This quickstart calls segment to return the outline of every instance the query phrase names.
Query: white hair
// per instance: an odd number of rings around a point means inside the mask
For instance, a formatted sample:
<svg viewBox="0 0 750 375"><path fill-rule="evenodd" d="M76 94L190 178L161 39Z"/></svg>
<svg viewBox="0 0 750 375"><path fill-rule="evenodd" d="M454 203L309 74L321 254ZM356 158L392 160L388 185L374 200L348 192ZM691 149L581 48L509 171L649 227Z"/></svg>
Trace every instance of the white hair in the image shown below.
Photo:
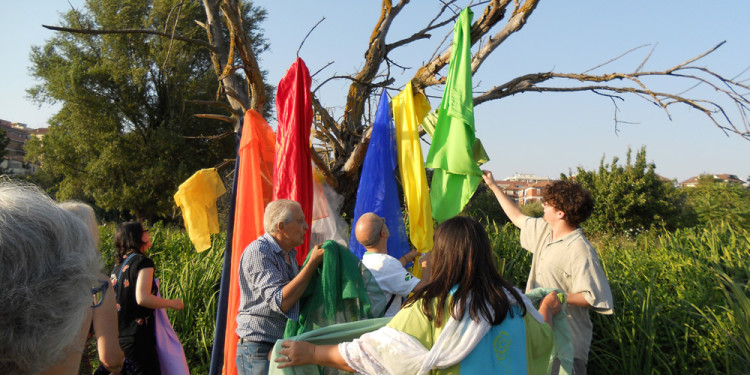
<svg viewBox="0 0 750 375"><path fill-rule="evenodd" d="M94 247L91 235L82 221L62 209L38 188L10 183L0 183L0 315L4 320L0 325L0 374L36 374L59 362L71 354L70 350L81 350L72 345L82 329L92 304L91 289L94 285L101 265L100 256Z"/></svg>
<svg viewBox="0 0 750 375"><path fill-rule="evenodd" d="M59 204L61 208L69 212L84 222L90 230L91 232L95 247L98 248L99 242L99 233L98 224L94 210L90 205L76 201L66 201Z"/></svg>
<svg viewBox="0 0 750 375"><path fill-rule="evenodd" d="M301 205L296 201L285 199L279 199L269 203L265 208L264 217L264 230L269 233L274 234L278 233L278 223L288 223L293 219L294 207L301 209Z"/></svg>

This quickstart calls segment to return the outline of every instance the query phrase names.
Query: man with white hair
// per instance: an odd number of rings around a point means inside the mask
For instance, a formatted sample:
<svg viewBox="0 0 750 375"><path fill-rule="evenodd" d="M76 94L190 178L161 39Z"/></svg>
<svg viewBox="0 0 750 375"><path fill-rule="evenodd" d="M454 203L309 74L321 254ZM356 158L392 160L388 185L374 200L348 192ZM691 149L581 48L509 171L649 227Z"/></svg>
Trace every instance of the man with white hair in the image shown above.
<svg viewBox="0 0 750 375"><path fill-rule="evenodd" d="M309 229L299 202L280 199L267 204L264 215L264 234L247 246L242 255L239 270L239 281L241 289L239 312L237 318L237 333L240 338L238 343L236 358L238 374L267 374L269 369L268 354L277 339L281 339L288 319L298 320L299 314L299 300L311 279L317 267L323 262L324 249L318 245L312 250L307 265L300 270L296 263L296 247L304 243L305 232Z"/></svg>
<svg viewBox="0 0 750 375"><path fill-rule="evenodd" d="M95 248L91 235L83 222L64 210L37 188L0 182L0 286L0 357L0 374L20 375L31 374L76 374L79 366L86 336L92 320L93 310L98 306L92 295L97 284L101 266L101 257Z"/></svg>

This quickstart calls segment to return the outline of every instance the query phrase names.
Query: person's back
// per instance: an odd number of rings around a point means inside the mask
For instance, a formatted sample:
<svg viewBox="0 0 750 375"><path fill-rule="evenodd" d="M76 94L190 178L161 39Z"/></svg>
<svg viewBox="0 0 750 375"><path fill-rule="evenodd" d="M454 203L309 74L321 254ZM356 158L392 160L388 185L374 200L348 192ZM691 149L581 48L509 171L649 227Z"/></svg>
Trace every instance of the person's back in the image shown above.
<svg viewBox="0 0 750 375"><path fill-rule="evenodd" d="M366 250L362 257L362 264L369 269L381 290L385 294L386 304L384 316L389 317L395 316L399 310L404 298L408 296L422 281L414 276L404 268L404 264L414 260L418 253L411 251L398 260L388 254L386 248L388 238L390 234L383 218L373 213L369 212L360 216L355 227L355 236ZM428 267L422 276L425 281L429 278Z"/></svg>

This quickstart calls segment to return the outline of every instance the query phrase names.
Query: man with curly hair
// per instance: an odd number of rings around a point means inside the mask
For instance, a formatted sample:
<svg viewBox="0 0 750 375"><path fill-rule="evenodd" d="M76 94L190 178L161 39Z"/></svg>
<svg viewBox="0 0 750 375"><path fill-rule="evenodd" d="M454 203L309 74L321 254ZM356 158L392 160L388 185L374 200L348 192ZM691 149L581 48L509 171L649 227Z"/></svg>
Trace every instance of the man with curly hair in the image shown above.
<svg viewBox="0 0 750 375"><path fill-rule="evenodd" d="M613 314L613 300L609 284L595 249L586 238L580 224L590 217L595 203L590 192L574 181L557 181L547 186L542 195L542 202L544 213L542 218L534 218L524 215L517 206L497 185L491 172L484 171L483 179L496 196L503 210L514 225L521 229L520 240L522 247L533 254L531 269L526 288L526 293L537 288L553 288L565 292L567 301L566 310L574 346L574 363L573 374L578 375L586 374L586 366L593 328L589 313L589 308L601 314ZM560 368L557 359L551 374L557 374Z"/></svg>

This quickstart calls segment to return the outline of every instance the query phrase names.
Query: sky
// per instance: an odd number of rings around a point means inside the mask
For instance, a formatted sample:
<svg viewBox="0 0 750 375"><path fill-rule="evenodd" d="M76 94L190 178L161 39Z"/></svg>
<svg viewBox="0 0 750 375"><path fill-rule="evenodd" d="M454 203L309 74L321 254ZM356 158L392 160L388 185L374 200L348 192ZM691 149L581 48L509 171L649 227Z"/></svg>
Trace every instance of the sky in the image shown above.
<svg viewBox="0 0 750 375"><path fill-rule="evenodd" d="M634 153L645 146L648 161L655 163L657 174L680 181L702 173L730 173L746 181L750 175L750 142L736 135L726 135L700 112L683 107L672 107L669 113L637 97L629 96L615 108L610 99L590 93L526 93L478 105L475 109L476 134L483 142L491 160L481 168L491 170L498 180L521 172L556 178L582 167L587 170L597 169L602 158L609 164L617 156L623 164L628 148ZM485 91L521 75L540 72L581 73L640 46L645 46L590 73L633 72L651 52L643 70L663 70L696 56L725 41L722 47L695 65L707 67L724 76L750 82L750 34L746 20L750 18L750 1L644 0L543 0L523 28L498 47L474 77L475 92ZM261 68L267 70L269 82L276 85L293 61L302 40L318 21L325 17L305 41L299 54L313 74L313 87L322 103L340 117L348 88L346 80L333 80L318 88L328 76L355 74L362 65L369 35L380 14L379 1L305 1L277 0L255 2L269 11L263 27L272 49L259 57ZM59 13L82 6L83 0L40 0L0 4L0 38L5 57L0 64L0 119L24 123L34 128L43 127L60 106L32 103L26 96L26 90L38 83L28 75L30 46L40 46L54 34L40 25L58 25ZM387 92L394 97L445 38L450 42L450 27L435 32L431 38L394 51L392 58L408 70L393 69L395 82ZM386 39L389 43L410 35L435 14L439 1L413 0L396 19ZM671 80L653 82L654 87L677 93L693 85ZM702 86L689 91L686 95L716 99L715 94ZM433 108L439 105L442 87L428 90ZM733 106L726 106L735 120L741 121ZM615 114L622 123L615 127Z"/></svg>

